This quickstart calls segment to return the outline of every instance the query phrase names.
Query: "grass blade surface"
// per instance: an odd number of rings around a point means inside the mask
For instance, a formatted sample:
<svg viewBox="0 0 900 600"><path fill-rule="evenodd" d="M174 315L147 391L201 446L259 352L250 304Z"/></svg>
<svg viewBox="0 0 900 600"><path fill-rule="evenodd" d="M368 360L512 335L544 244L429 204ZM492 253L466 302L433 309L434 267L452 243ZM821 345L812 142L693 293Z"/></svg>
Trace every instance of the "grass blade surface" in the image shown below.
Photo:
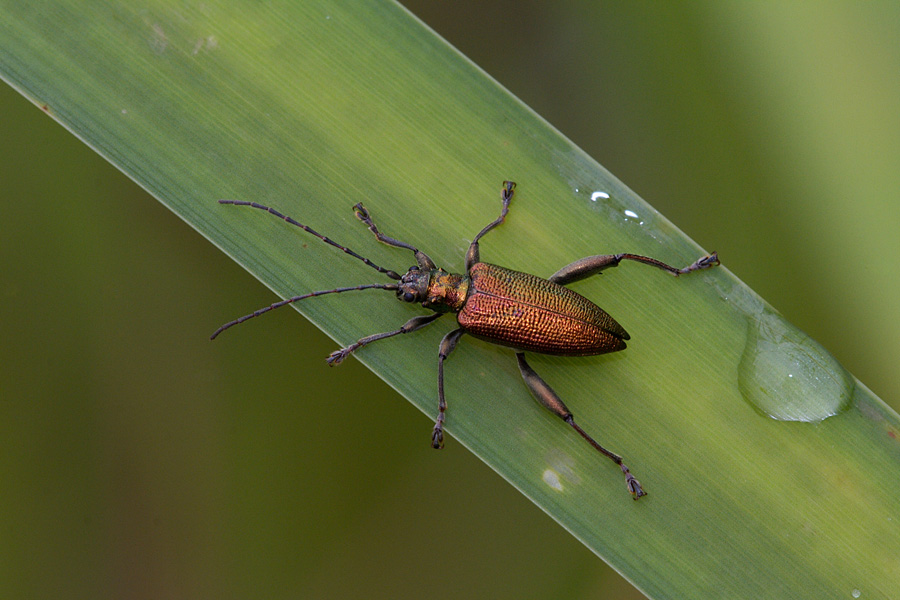
<svg viewBox="0 0 900 600"><path fill-rule="evenodd" d="M248 199L272 205L388 267L402 271L410 254L376 245L349 209L363 199L385 233L420 246L445 268L459 270L470 238L497 213L500 182L509 177L520 185L507 223L482 242L482 259L545 276L578 257L623 249L677 264L689 264L704 252L616 179L399 7L390 3L172 6L51 2L35 7L7 6L0 30L0 68L6 80L139 183L281 296L380 280L378 273L259 211L219 206L217 198ZM584 428L621 453L652 495L631 503L615 470L556 419L531 404L509 351L465 338L448 364L449 432L633 582L653 598L828 597L861 588L874 595L898 589L898 419L816 345L777 316L724 268L676 280L632 263L573 286L616 316L634 338L627 352L599 358L532 357L532 364L568 403ZM437 342L449 327L443 322L407 341L374 345L358 357L418 407L433 416ZM333 301L311 300L297 308L341 344L400 325L417 311L375 291Z"/></svg>

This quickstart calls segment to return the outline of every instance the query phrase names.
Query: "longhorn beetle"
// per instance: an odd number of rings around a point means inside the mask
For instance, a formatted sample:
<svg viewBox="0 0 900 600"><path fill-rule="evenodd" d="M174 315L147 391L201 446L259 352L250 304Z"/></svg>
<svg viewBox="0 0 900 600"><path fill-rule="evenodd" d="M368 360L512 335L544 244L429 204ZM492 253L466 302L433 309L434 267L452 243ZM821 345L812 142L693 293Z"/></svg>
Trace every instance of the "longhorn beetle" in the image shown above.
<svg viewBox="0 0 900 600"><path fill-rule="evenodd" d="M631 254L598 255L583 258L564 267L547 279L479 261L479 240L505 221L516 184L505 180L501 191L502 207L500 216L482 229L475 237L466 253L464 274L454 274L441 269L423 252L411 245L387 236L379 231L366 208L360 202L354 206L355 214L382 243L414 252L416 263L403 275L382 267L272 208L253 202L233 200L218 200L222 204L251 207L266 211L354 257L399 283L360 285L313 292L288 298L223 325L210 336L213 340L224 330L274 309L305 299L328 294L369 289L393 290L401 301L420 304L434 313L414 317L398 329L365 337L350 345L334 352L326 359L329 365L338 365L352 353L373 342L420 329L449 312L456 313L458 327L444 336L439 346L438 363L438 413L432 435L432 447L443 448L443 427L446 409L443 378L444 363L464 333L514 349L522 377L536 400L563 420L596 449L618 465L625 476L627 489L636 499L646 494L621 457L600 445L575 422L572 414L555 392L527 363L524 352L571 356L588 356L624 350L630 336L611 316L589 300L564 286L616 266L623 260L631 260L659 268L676 276L719 265L715 251L681 270L652 258Z"/></svg>

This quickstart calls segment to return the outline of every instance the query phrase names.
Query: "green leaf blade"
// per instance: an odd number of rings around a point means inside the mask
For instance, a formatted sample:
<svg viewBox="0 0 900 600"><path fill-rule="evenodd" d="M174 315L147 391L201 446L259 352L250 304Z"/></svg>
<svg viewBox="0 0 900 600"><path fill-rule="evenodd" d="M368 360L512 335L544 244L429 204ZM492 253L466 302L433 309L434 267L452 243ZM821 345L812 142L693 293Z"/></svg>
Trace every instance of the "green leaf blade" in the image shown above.
<svg viewBox="0 0 900 600"><path fill-rule="evenodd" d="M378 273L259 211L217 205L216 198L252 199L273 206L391 269L402 270L412 257L379 245L354 218L349 206L363 199L384 232L419 246L447 269L460 270L468 241L498 211L500 181L511 178L520 184L508 221L482 243L484 260L545 276L582 255L628 250L687 265L703 251L622 184L396 5L371 1L346 8L326 3L248 9L215 7L178 12L161 3L140 11L120 4L85 12L63 2L54 10L11 9L0 57L3 76L282 296L379 280ZM532 364L563 397L587 431L624 457L651 496L632 504L617 471L560 422L531 404L509 351L467 338L448 362L449 432L591 548L653 598L828 595L858 588L884 593L895 588L899 536L872 533L896 527L900 496L895 479L897 416L856 382L849 410L818 424L777 422L758 413L739 390L739 369L762 302L724 268L674 279L638 265L624 265L610 273L572 286L617 317L634 338L625 353L595 358L533 357ZM452 325L446 317L412 339L374 345L357 357L433 418L436 411L435 371L438 340ZM296 308L342 344L400 325L417 312L377 292L361 292L358 297L302 302ZM591 199L600 190L611 198Z"/></svg>

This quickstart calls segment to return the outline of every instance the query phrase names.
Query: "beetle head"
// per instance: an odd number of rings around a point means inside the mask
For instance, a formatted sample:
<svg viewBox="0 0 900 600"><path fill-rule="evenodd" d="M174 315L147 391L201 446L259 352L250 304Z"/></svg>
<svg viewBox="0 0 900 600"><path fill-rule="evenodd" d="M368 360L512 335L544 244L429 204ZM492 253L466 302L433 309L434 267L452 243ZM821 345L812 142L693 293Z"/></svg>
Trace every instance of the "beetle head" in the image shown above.
<svg viewBox="0 0 900 600"><path fill-rule="evenodd" d="M403 301L413 303L426 301L428 293L428 289L431 272L427 270L422 270L417 266L413 266L402 277L396 293L398 298Z"/></svg>

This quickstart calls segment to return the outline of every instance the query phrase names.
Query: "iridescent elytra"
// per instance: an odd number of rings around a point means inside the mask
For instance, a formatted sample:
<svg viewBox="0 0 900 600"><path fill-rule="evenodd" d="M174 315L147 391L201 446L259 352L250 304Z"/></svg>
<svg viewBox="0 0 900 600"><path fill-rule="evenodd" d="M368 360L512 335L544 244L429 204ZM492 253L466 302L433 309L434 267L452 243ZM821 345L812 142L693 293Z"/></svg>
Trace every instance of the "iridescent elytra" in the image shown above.
<svg viewBox="0 0 900 600"><path fill-rule="evenodd" d="M506 219L516 184L505 180L501 193L502 206L500 216L486 226L475 236L466 253L464 274L456 274L440 269L426 254L410 244L388 237L379 231L366 208L360 202L354 206L355 214L382 243L414 252L416 263L403 275L381 267L355 252L272 208L253 202L220 199L221 204L248 206L266 211L358 259L398 283L368 284L317 291L288 298L223 325L211 335L212 340L226 329L279 307L316 296L369 289L392 290L401 301L420 304L433 313L414 317L398 329L365 337L331 354L326 360L331 365L339 364L352 353L373 342L420 329L447 313L455 313L458 327L445 335L440 343L438 357L438 412L432 434L432 447L443 448L443 427L447 408L443 384L444 362L465 333L514 350L523 380L537 401L568 424L596 449L618 465L625 476L627 489L635 499L647 494L619 455L604 448L576 423L572 414L556 393L527 363L524 352L570 356L590 356L623 350L630 336L610 315L585 297L569 289L566 285L599 273L626 259L653 266L676 276L719 265L715 251L681 270L652 258L628 253L590 256L566 265L547 279L479 261L479 240Z"/></svg>

